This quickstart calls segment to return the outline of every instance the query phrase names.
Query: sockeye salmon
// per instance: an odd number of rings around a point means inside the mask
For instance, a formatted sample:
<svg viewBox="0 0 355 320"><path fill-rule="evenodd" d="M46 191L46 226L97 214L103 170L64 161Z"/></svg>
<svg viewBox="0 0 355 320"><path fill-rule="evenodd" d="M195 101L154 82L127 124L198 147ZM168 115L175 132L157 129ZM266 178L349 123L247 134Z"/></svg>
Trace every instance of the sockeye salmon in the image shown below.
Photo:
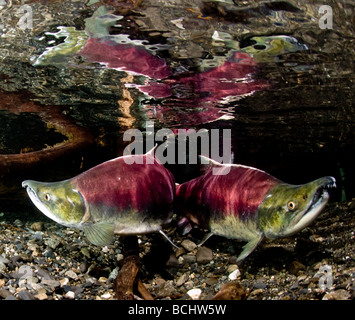
<svg viewBox="0 0 355 320"><path fill-rule="evenodd" d="M67 226L83 230L88 240L95 245L102 246L109 244L113 238L114 234L125 235L134 235L155 232L159 232L163 235L174 245L162 230L163 226L171 222L173 213L173 202L175 190L175 181L173 175L154 157L154 148L144 155L127 155L103 163L70 179L57 182L41 182L30 180L23 181L22 186L26 188L28 195L37 208L44 214L58 223Z"/></svg>
<svg viewBox="0 0 355 320"><path fill-rule="evenodd" d="M243 165L227 164L221 164L205 157L200 156L209 165L204 175L177 186L175 201L175 209L180 220L179 224L187 233L192 228L191 224L209 230L202 243L206 241L211 235L217 235L232 239L238 239L247 242L236 261L242 261L254 250L264 237L271 239L290 236L306 227L315 219L325 206L329 198L328 188L336 186L334 177L327 176L302 185L293 185L285 183L261 170Z"/></svg>

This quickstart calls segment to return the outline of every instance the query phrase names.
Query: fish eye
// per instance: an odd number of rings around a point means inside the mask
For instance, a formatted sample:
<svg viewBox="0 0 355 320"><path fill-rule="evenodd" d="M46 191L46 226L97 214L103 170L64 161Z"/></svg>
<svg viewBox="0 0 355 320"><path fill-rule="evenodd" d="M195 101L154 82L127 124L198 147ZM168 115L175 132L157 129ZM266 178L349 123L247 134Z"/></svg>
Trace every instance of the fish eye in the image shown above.
<svg viewBox="0 0 355 320"><path fill-rule="evenodd" d="M289 210L293 211L294 210L296 209L296 205L295 202L291 201L289 201L287 205Z"/></svg>
<svg viewBox="0 0 355 320"><path fill-rule="evenodd" d="M46 201L50 201L51 199L51 197L49 193L46 193L44 197L44 198Z"/></svg>

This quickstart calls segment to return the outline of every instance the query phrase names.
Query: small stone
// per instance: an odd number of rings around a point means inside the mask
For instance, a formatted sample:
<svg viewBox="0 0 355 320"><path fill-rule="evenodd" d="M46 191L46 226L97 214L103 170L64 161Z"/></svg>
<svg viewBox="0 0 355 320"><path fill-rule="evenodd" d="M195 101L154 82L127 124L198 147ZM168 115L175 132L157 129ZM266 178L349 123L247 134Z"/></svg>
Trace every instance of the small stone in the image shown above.
<svg viewBox="0 0 355 320"><path fill-rule="evenodd" d="M33 276L28 276L26 280L27 284L31 284L31 285L35 283L38 283L38 278Z"/></svg>
<svg viewBox="0 0 355 320"><path fill-rule="evenodd" d="M42 284L46 285L52 288L55 288L60 286L62 284L58 281L49 279L44 279L41 281L41 285Z"/></svg>
<svg viewBox="0 0 355 320"><path fill-rule="evenodd" d="M190 252L194 250L197 246L193 241L186 239L182 241L181 245L186 251Z"/></svg>
<svg viewBox="0 0 355 320"><path fill-rule="evenodd" d="M162 286L166 281L165 280L161 278L157 278L156 280L155 278L155 282L157 286Z"/></svg>
<svg viewBox="0 0 355 320"><path fill-rule="evenodd" d="M48 298L47 293L46 295L46 290L44 289L40 289L36 295L34 297L38 299L39 300L47 300Z"/></svg>
<svg viewBox="0 0 355 320"><path fill-rule="evenodd" d="M290 266L289 268L289 272L292 274L297 276L299 272L299 271L304 270L307 268L301 263L297 261L293 261Z"/></svg>
<svg viewBox="0 0 355 320"><path fill-rule="evenodd" d="M10 296L12 295L11 292L5 289L0 289L0 298L1 296L4 300L5 299Z"/></svg>
<svg viewBox="0 0 355 320"><path fill-rule="evenodd" d="M117 262L118 262L124 259L124 255L120 253L118 253L116 257Z"/></svg>
<svg viewBox="0 0 355 320"><path fill-rule="evenodd" d="M189 264L195 263L196 261L196 256L192 255L187 255L189 254L185 255L182 256L184 263Z"/></svg>
<svg viewBox="0 0 355 320"><path fill-rule="evenodd" d="M72 280L77 280L78 278L77 274L73 271L71 270L69 270L65 272L65 276L67 276L69 278L74 279Z"/></svg>
<svg viewBox="0 0 355 320"><path fill-rule="evenodd" d="M2 256L0 256L0 263L6 264L11 263L9 262L11 261L6 258Z"/></svg>
<svg viewBox="0 0 355 320"><path fill-rule="evenodd" d="M176 284L176 286L179 287L184 284L187 280L188 279L188 275L186 273L182 275L177 279Z"/></svg>
<svg viewBox="0 0 355 320"><path fill-rule="evenodd" d="M22 290L18 293L18 297L22 300L34 300L35 298L32 294L25 289L23 290Z"/></svg>
<svg viewBox="0 0 355 320"><path fill-rule="evenodd" d="M256 289L265 289L267 287L266 283L262 282L264 281L258 280L254 283L254 286L252 286Z"/></svg>
<svg viewBox="0 0 355 320"><path fill-rule="evenodd" d="M80 248L82 249L80 250L83 255L90 259L91 258L89 250L85 247L84 248Z"/></svg>
<svg viewBox="0 0 355 320"><path fill-rule="evenodd" d="M5 271L6 270L6 266L5 265L3 262L0 262L0 271Z"/></svg>
<svg viewBox="0 0 355 320"><path fill-rule="evenodd" d="M66 286L69 282L69 279L68 278L64 278L60 280L59 280L61 288L62 287Z"/></svg>
<svg viewBox="0 0 355 320"><path fill-rule="evenodd" d="M45 230L45 226L43 222L36 222L34 223L30 226L33 231L43 231Z"/></svg>
<svg viewBox="0 0 355 320"><path fill-rule="evenodd" d="M117 278L119 271L119 267L116 267L116 268L112 270L108 277L108 280L115 280Z"/></svg>
<svg viewBox="0 0 355 320"><path fill-rule="evenodd" d="M234 281L222 285L220 291L211 299L214 300L242 300L246 298L246 291L242 284L238 282Z"/></svg>
<svg viewBox="0 0 355 320"><path fill-rule="evenodd" d="M52 259L55 259L56 257L53 251L51 250L46 250L43 254L44 257Z"/></svg>
<svg viewBox="0 0 355 320"><path fill-rule="evenodd" d="M328 293L323 296L322 300L349 300L351 297L351 295L349 291L342 289L338 289L340 290L333 291Z"/></svg>
<svg viewBox="0 0 355 320"><path fill-rule="evenodd" d="M250 294L252 296L257 295L263 293L263 289L255 289L257 290L253 290Z"/></svg>
<svg viewBox="0 0 355 320"><path fill-rule="evenodd" d="M38 267L37 270L36 275L42 279L52 279L51 275L46 271L41 268Z"/></svg>
<svg viewBox="0 0 355 320"><path fill-rule="evenodd" d="M163 285L161 285L156 288L155 289L155 295L159 298L168 297L176 293L176 289L174 285L172 280L170 280L164 282Z"/></svg>
<svg viewBox="0 0 355 320"><path fill-rule="evenodd" d="M194 300L199 300L200 296L201 296L202 290L198 288L196 288L189 290L187 293L187 295L191 297Z"/></svg>
<svg viewBox="0 0 355 320"><path fill-rule="evenodd" d="M16 226L19 227L23 226L23 222L21 220L17 219L12 223Z"/></svg>
<svg viewBox="0 0 355 320"><path fill-rule="evenodd" d="M69 291L65 293L64 296L65 298L70 299L74 299L75 297L75 293L73 291Z"/></svg>
<svg viewBox="0 0 355 320"><path fill-rule="evenodd" d="M186 253L185 249L182 247L178 247L175 252L175 257L177 258L182 255Z"/></svg>
<svg viewBox="0 0 355 320"><path fill-rule="evenodd" d="M106 293L100 296L101 298L106 300L111 298L111 294L110 293Z"/></svg>
<svg viewBox="0 0 355 320"><path fill-rule="evenodd" d="M106 283L108 279L105 277L101 277L97 280L101 283Z"/></svg>
<svg viewBox="0 0 355 320"><path fill-rule="evenodd" d="M299 287L299 283L297 279L292 285L291 284L290 290L294 290L298 288Z"/></svg>
<svg viewBox="0 0 355 320"><path fill-rule="evenodd" d="M201 264L206 264L210 262L213 258L213 254L212 250L206 247L199 247L196 254L196 261Z"/></svg>
<svg viewBox="0 0 355 320"><path fill-rule="evenodd" d="M79 269L81 273L85 273L88 269L88 263L86 262L82 262L81 264L80 262Z"/></svg>
<svg viewBox="0 0 355 320"><path fill-rule="evenodd" d="M56 239L52 238L49 238L45 240L44 243L49 247L52 249L56 249L60 243L60 241Z"/></svg>
<svg viewBox="0 0 355 320"><path fill-rule="evenodd" d="M229 274L228 278L233 281L234 280L236 280L241 274L239 269L235 269L234 271Z"/></svg>
<svg viewBox="0 0 355 320"><path fill-rule="evenodd" d="M5 280L4 279L0 279L0 288L2 288L5 284Z"/></svg>

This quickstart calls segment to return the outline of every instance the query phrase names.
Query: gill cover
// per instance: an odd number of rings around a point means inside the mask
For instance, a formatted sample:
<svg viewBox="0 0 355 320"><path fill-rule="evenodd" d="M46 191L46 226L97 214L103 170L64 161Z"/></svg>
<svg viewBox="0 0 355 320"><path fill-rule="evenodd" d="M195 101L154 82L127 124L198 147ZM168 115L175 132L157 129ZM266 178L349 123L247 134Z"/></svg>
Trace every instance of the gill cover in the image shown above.
<svg viewBox="0 0 355 320"><path fill-rule="evenodd" d="M258 223L265 236L272 239L275 238L289 236L301 230L310 224L318 215L325 206L329 198L327 189L336 186L334 177L324 177L303 185L291 185L283 183L276 185L268 194L260 205L258 212Z"/></svg>
<svg viewBox="0 0 355 320"><path fill-rule="evenodd" d="M79 191L73 187L70 180L66 180L58 182L53 182L49 183L30 180L25 180L22 184L26 189L29 196L32 201L41 212L58 223L67 226L74 227L78 227L78 225L82 220L86 211L85 203Z"/></svg>

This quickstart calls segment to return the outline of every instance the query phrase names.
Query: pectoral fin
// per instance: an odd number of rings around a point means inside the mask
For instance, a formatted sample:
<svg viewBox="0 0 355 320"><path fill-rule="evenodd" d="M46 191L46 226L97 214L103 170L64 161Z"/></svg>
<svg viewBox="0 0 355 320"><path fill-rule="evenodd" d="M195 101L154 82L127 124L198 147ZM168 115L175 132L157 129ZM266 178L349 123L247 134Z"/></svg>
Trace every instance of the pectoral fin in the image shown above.
<svg viewBox="0 0 355 320"><path fill-rule="evenodd" d="M253 239L243 246L243 250L240 254L237 259L237 263L238 262L246 258L258 245L262 240L264 238L264 234L262 233L260 233Z"/></svg>
<svg viewBox="0 0 355 320"><path fill-rule="evenodd" d="M86 236L89 241L93 244L99 246L103 246L107 245L111 243L114 235L114 225L110 223L89 223L91 224L86 224L83 229Z"/></svg>
<svg viewBox="0 0 355 320"><path fill-rule="evenodd" d="M214 235L215 234L211 232L206 234L205 234L203 238L199 244L198 245L199 247L203 245L208 239Z"/></svg>

